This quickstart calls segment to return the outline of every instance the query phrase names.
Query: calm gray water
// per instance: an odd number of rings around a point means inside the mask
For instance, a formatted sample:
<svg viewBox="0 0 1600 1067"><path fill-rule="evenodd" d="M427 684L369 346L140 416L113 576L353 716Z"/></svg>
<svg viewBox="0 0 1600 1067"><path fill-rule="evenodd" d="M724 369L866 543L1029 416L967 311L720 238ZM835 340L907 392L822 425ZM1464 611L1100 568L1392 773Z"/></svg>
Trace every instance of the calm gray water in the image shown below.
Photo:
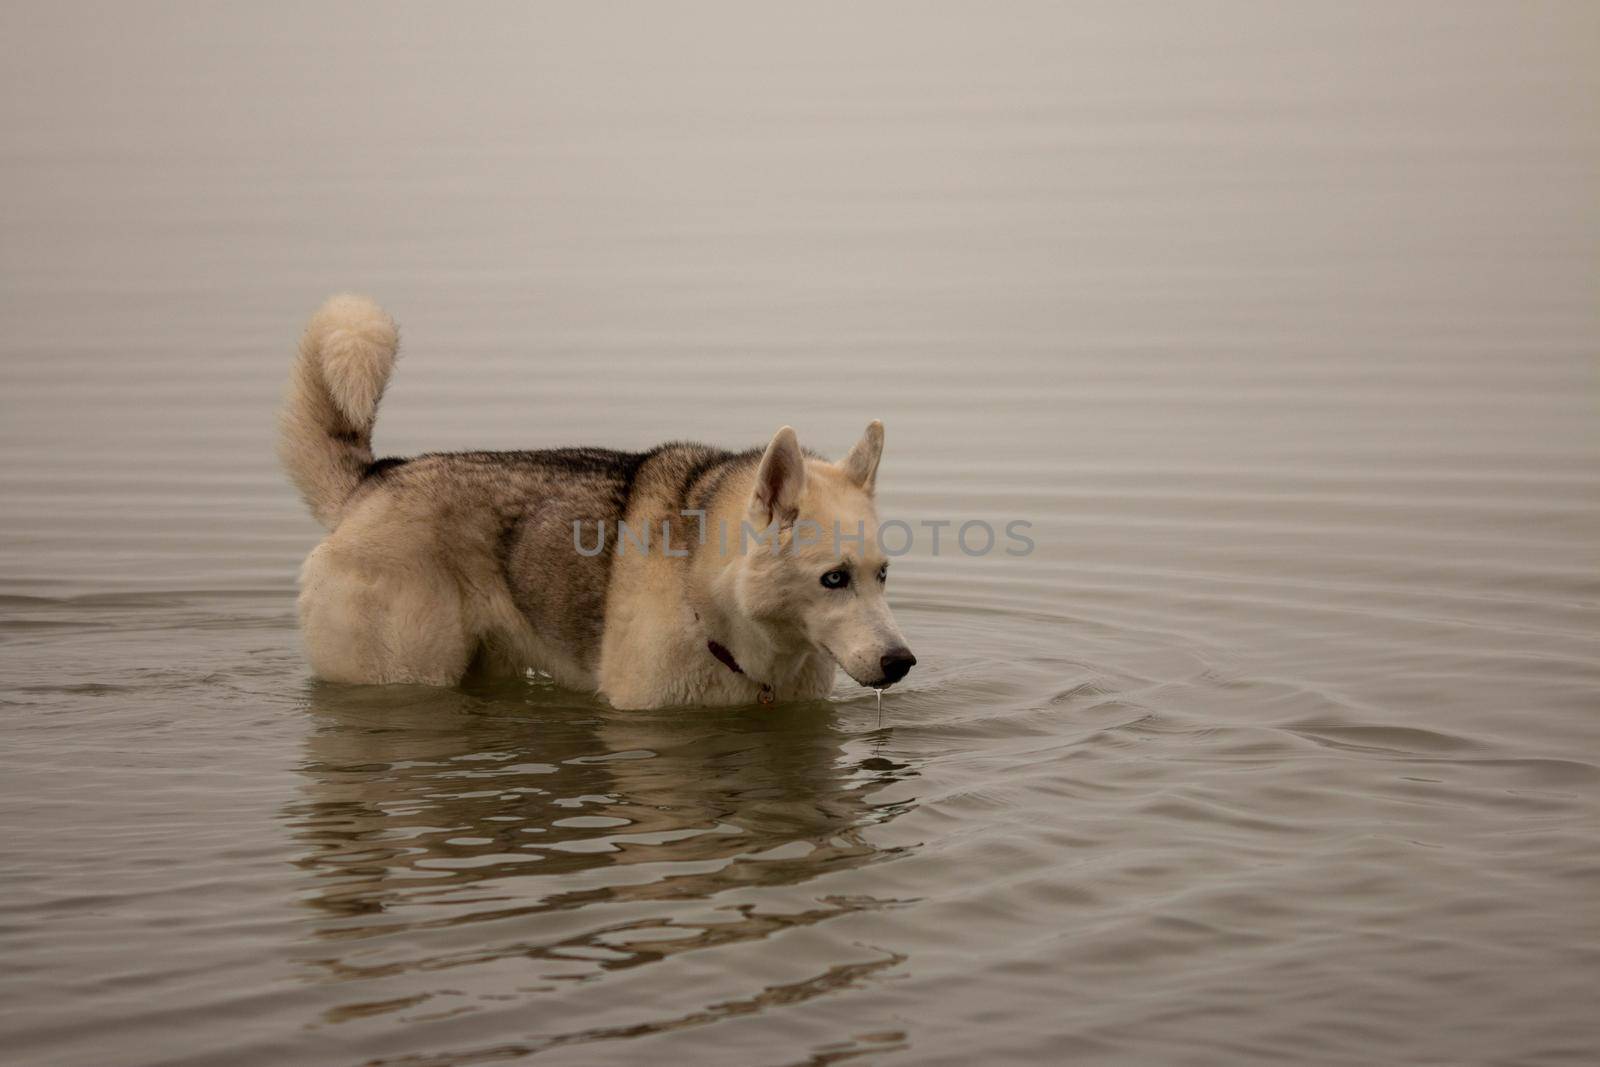
<svg viewBox="0 0 1600 1067"><path fill-rule="evenodd" d="M1580 1064L1600 1054L1600 383L1600 10L1591 4L1376 4L457 7L5 5L0 218L0 1048L26 1065L619 1063ZM809 447L839 454L874 416L889 429L880 487L886 517L1031 521L1038 550L1024 560L919 551L897 563L890 592L922 664L882 705L846 683L822 706L638 715L534 683L460 693L316 686L296 647L293 576L319 534L273 466L272 413L301 323L328 292L369 291L401 320L405 355L378 426L379 450L651 444L678 436L745 448L791 422Z"/></svg>

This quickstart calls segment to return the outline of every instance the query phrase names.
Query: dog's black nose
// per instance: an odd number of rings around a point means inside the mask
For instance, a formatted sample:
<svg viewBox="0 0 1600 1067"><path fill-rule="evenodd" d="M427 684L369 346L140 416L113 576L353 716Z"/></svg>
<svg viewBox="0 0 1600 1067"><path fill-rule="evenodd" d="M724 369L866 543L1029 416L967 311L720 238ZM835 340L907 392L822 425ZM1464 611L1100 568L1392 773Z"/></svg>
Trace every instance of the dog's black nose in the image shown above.
<svg viewBox="0 0 1600 1067"><path fill-rule="evenodd" d="M901 647L892 650L881 657L880 665L883 672L885 685L892 685L905 677L917 661L914 655L907 648Z"/></svg>

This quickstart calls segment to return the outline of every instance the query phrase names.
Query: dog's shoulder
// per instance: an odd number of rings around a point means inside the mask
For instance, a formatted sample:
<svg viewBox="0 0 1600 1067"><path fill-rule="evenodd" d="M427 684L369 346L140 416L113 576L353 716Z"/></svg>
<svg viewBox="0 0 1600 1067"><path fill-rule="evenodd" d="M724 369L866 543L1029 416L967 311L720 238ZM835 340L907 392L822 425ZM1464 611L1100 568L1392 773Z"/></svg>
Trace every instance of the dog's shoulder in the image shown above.
<svg viewBox="0 0 1600 1067"><path fill-rule="evenodd" d="M651 508L676 511L706 507L728 475L744 466L753 466L760 458L760 450L733 451L690 441L673 441L662 445L651 452L640 470L635 488L635 498L647 502Z"/></svg>

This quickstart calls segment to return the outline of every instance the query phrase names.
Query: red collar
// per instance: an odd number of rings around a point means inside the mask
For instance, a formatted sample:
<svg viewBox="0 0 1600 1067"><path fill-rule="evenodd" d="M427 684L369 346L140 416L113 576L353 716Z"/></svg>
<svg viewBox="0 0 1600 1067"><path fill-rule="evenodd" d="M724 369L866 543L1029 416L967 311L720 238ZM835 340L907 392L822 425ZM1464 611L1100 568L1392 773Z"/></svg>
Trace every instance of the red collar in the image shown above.
<svg viewBox="0 0 1600 1067"><path fill-rule="evenodd" d="M714 640L707 640L708 651L721 663L736 674L745 675L745 672L728 649L720 643ZM762 705L772 705L775 700L775 695L771 686L765 683L756 683L760 685L758 700Z"/></svg>

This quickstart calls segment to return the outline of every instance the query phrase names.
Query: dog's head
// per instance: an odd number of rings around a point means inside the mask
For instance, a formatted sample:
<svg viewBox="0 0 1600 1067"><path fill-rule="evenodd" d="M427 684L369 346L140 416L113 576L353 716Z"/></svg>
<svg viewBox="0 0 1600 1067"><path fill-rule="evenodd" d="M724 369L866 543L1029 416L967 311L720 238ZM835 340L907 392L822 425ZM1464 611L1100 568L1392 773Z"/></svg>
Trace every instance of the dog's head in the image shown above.
<svg viewBox="0 0 1600 1067"><path fill-rule="evenodd" d="M916 661L897 626L886 599L889 560L880 547L874 499L875 478L883 446L883 424L874 420L847 456L836 464L803 454L792 428L782 427L773 438L759 463L747 509L749 526L756 531L776 530L776 552L766 545L750 544L743 553L737 590L741 611L766 625L786 630L810 645L825 650L858 684L881 689L904 678Z"/></svg>

